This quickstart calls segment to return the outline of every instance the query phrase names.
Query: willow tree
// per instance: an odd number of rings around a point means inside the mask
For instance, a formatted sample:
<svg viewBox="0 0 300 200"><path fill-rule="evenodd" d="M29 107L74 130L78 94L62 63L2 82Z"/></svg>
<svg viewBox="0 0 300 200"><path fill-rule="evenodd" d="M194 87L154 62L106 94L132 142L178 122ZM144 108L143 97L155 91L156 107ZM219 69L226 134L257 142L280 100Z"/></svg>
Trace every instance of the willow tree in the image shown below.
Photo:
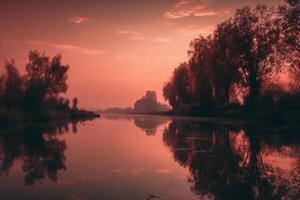
<svg viewBox="0 0 300 200"><path fill-rule="evenodd" d="M201 107L205 108L204 107L208 110L210 110L214 103L213 101L214 75L212 69L215 61L214 56L214 42L213 37L210 35L206 37L200 36L192 41L190 44L190 48L189 53L190 57L189 64L192 76L193 82L192 92L193 100L196 103Z"/></svg>
<svg viewBox="0 0 300 200"><path fill-rule="evenodd" d="M174 71L170 81L166 83L163 89L163 94L165 99L168 100L169 104L171 105L173 109L176 109L178 105L186 104L190 104L191 102L191 81L189 69L189 65L186 63L181 63Z"/></svg>
<svg viewBox="0 0 300 200"><path fill-rule="evenodd" d="M283 36L282 39L281 46L280 50L283 56L283 61L284 59L289 67L288 68L292 75L295 79L295 85L300 88L300 0L286 0L286 4L279 6L278 10L280 15L281 23L281 32Z"/></svg>
<svg viewBox="0 0 300 200"><path fill-rule="evenodd" d="M235 26L231 18L223 22L218 25L214 33L215 52L214 56L215 60L215 66L213 66L216 91L217 99L221 104L225 102L228 105L230 102L230 90L234 83L238 83L242 82L239 70L239 65L240 59L238 54L237 49L234 44L238 33L238 29Z"/></svg>
<svg viewBox="0 0 300 200"><path fill-rule="evenodd" d="M253 106L255 101L260 95L262 83L267 79L267 77L278 69L280 65L275 65L276 51L276 47L279 41L280 32L278 19L273 8L268 7L264 5L259 5L252 9L249 7L244 7L236 11L233 20L234 25L237 30L237 34L234 41L235 48L239 57L241 60L240 65L240 69L243 74L243 77L249 90L249 96L248 101L250 106Z"/></svg>

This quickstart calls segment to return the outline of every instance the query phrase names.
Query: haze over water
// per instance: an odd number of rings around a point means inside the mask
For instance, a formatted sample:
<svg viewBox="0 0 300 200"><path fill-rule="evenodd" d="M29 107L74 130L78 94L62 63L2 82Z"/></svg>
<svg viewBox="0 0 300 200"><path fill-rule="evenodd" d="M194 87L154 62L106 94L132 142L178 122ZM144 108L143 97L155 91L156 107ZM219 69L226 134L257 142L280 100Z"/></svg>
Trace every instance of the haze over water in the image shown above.
<svg viewBox="0 0 300 200"><path fill-rule="evenodd" d="M229 129L221 125L204 123L194 119L151 116L107 115L97 120L76 124L67 124L62 122L58 125L38 125L6 130L0 136L0 185L0 199L105 199L109 200L118 199L151 199L151 195L165 199L175 200L200 199L256 199L260 197L267 199L278 198L297 199L299 192L299 145L300 139L294 132L282 134L275 130L268 131L252 127L245 129L237 127Z"/></svg>

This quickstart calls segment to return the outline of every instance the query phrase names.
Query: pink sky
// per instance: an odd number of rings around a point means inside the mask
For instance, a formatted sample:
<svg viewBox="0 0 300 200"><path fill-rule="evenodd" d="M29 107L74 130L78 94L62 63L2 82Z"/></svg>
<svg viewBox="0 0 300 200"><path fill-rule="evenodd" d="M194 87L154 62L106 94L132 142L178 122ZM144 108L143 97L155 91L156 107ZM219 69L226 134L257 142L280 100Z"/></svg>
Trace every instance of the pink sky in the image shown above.
<svg viewBox="0 0 300 200"><path fill-rule="evenodd" d="M157 91L159 99L163 101L161 89L164 83L170 76L174 68L181 62L186 60L186 53L190 41L200 34L206 35L212 32L216 24L229 17L235 9L244 5L253 5L258 3L277 4L282 1L276 0L248 0L244 1L232 0L223 1L217 0L126 0L119 1L115 0L90 0L86 1L75 0L71 1L65 0L29 0L25 1L13 0L0 0L0 24L1 28L0 35L0 60L14 58L18 67L23 71L27 58L28 50L38 50L52 56L60 52L63 56L63 63L71 66L68 82L69 86L68 97L78 96L80 106L90 108L101 108L113 106L130 106L149 89Z"/></svg>

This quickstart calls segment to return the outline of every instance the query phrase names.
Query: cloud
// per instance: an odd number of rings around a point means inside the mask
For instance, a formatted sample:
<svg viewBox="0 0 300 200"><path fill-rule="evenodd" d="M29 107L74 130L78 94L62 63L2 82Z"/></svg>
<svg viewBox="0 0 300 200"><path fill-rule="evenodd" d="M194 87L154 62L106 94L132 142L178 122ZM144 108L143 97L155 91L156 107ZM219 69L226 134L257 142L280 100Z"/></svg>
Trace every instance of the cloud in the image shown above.
<svg viewBox="0 0 300 200"><path fill-rule="evenodd" d="M26 43L32 45L46 45L46 46L55 48L65 50L73 50L79 52L83 54L90 55L103 55L108 53L102 50L95 49L83 47L77 46L76 45L64 44L51 43L46 41L36 40L27 40Z"/></svg>
<svg viewBox="0 0 300 200"><path fill-rule="evenodd" d="M208 0L178 0L176 4L169 10L166 12L165 12L164 16L169 19L178 19L180 18L193 16L195 17L214 16L219 15L219 13L215 11L211 10L208 10L207 6Z"/></svg>
<svg viewBox="0 0 300 200"><path fill-rule="evenodd" d="M117 33L120 34L125 35L131 39L134 40L148 40L156 42L164 43L172 41L170 38L158 37L157 38L148 36L140 32L124 30L118 30Z"/></svg>
<svg viewBox="0 0 300 200"><path fill-rule="evenodd" d="M167 43L173 41L169 38L164 38L160 37L159 38L155 38L152 40L156 42Z"/></svg>
<svg viewBox="0 0 300 200"><path fill-rule="evenodd" d="M113 59L118 60L137 60L141 59L142 56L138 54L126 54L124 55L117 55L113 57Z"/></svg>
<svg viewBox="0 0 300 200"><path fill-rule="evenodd" d="M18 41L19 40L11 39L0 39L0 42L3 43L17 43Z"/></svg>
<svg viewBox="0 0 300 200"><path fill-rule="evenodd" d="M44 41L38 40L27 40L26 43L32 45L48 45L49 43Z"/></svg>
<svg viewBox="0 0 300 200"><path fill-rule="evenodd" d="M80 24L84 22L86 22L90 20L88 17L79 16L76 16L69 18L69 22L76 24Z"/></svg>
<svg viewBox="0 0 300 200"><path fill-rule="evenodd" d="M196 36L201 35L206 36L212 33L216 27L216 26L213 25L209 26L190 25L185 26L181 27L180 27L174 30L185 35L191 36L189 35Z"/></svg>
<svg viewBox="0 0 300 200"><path fill-rule="evenodd" d="M137 169L133 169L129 171L128 175L133 176L137 176L142 174L143 170Z"/></svg>
<svg viewBox="0 0 300 200"><path fill-rule="evenodd" d="M143 40L147 38L145 35L139 32L124 30L118 30L117 32L118 34L127 35L130 39L135 40Z"/></svg>

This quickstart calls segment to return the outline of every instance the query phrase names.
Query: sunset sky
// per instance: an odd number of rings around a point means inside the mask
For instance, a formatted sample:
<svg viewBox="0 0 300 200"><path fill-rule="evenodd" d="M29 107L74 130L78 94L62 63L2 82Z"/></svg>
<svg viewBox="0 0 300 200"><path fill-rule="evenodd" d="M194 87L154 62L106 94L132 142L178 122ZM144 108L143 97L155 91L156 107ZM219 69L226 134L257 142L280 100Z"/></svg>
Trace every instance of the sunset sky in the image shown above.
<svg viewBox="0 0 300 200"><path fill-rule="evenodd" d="M63 56L63 63L71 65L68 82L69 86L68 97L78 96L80 106L88 108L103 108L113 106L130 106L149 89L156 90L161 101L163 100L161 93L163 83L168 80L174 68L182 61L186 60L186 53L190 41L200 34L206 35L212 32L217 23L232 15L235 9L244 5L254 5L258 3L263 3L275 5L282 2L278 0L224 0L98 0L0 0L0 59L3 64L5 58L9 59L14 58L19 69L23 72L29 50L38 50L52 56L60 52Z"/></svg>

